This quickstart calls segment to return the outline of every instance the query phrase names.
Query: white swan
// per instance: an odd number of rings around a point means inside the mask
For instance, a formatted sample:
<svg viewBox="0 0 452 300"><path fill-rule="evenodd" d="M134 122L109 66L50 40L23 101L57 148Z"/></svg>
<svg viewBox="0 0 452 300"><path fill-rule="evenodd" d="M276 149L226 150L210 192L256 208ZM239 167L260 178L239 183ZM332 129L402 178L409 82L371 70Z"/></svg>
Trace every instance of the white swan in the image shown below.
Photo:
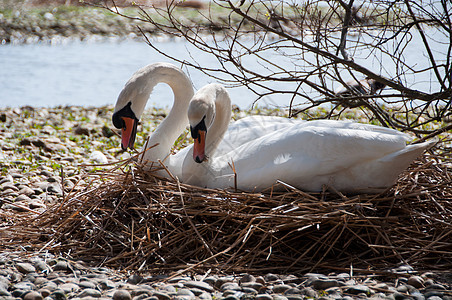
<svg viewBox="0 0 452 300"><path fill-rule="evenodd" d="M234 173L231 167L232 161L235 167L237 184L238 189L253 191L260 191L271 186L278 180L306 191L320 191L324 184L344 192L374 192L394 184L400 172L409 166L412 161L423 153L434 142L427 142L406 146L408 136L395 130L372 125L330 120L310 121L297 123L286 126L243 144L227 153L214 154L227 129L231 115L231 102L227 92L220 84L210 84L199 90L195 95L189 105L188 116L194 141L194 146L184 160L182 174L183 181L194 185L215 188L225 188L234 187Z"/></svg>
<svg viewBox="0 0 452 300"><path fill-rule="evenodd" d="M120 128L122 137L121 146L124 150L134 147L137 126L153 88L160 83L165 83L170 86L174 94L174 105L165 120L160 124L151 136L146 146L150 149L143 154L143 163L149 167L161 167L157 160L161 160L173 175L181 178L181 169L183 160L191 147L185 148L173 155L169 155L175 141L188 125L187 108L194 93L191 81L181 69L169 63L155 63L144 67L135 72L125 85L117 100L112 118L113 123L116 128ZM283 124L292 122L284 118L266 117L248 117L231 127L231 135L224 137L218 153L226 153L237 147L245 141L259 137L276 128L280 128ZM246 132L238 129L244 126L252 129ZM167 176L166 170L160 175Z"/></svg>
<svg viewBox="0 0 452 300"><path fill-rule="evenodd" d="M112 118L114 126L121 129L122 140L121 145L124 150L128 148L133 148L135 139L138 122L143 112L150 95L154 87L159 83L165 83L170 86L174 94L174 104L168 115L156 129L145 146L152 147L144 153L143 158L145 165L150 166L156 162L159 168L158 160L164 161L168 169L176 176L181 176L181 170L182 160L184 153L178 153L178 155L170 155L171 149L175 141L188 125L187 110L190 100L194 93L191 81L182 70L171 64L167 63L155 63L144 67L135 72L126 84L118 97Z"/></svg>

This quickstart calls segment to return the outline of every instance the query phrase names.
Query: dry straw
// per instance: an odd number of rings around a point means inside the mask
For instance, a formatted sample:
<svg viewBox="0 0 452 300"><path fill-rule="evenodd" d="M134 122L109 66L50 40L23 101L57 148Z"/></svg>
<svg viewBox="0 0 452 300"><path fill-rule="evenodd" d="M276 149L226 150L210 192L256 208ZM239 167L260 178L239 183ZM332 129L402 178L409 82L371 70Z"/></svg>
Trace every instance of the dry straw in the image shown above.
<svg viewBox="0 0 452 300"><path fill-rule="evenodd" d="M2 228L6 247L21 247L35 251L47 251L124 270L180 273L190 271L299 273L324 270L349 271L351 267L362 272L385 272L400 263L410 265L417 269L452 270L452 157L449 150L443 150L441 156L430 154L415 162L400 178L395 186L380 194L346 195L330 190L320 193L306 193L284 184L286 191L277 193L270 190L264 193L237 192L200 188L159 177L154 173L146 173L136 165L121 165L109 170L89 175L92 180L90 185L79 185L63 199L38 216L28 213L9 215L3 212L3 218L8 217L11 225Z"/></svg>

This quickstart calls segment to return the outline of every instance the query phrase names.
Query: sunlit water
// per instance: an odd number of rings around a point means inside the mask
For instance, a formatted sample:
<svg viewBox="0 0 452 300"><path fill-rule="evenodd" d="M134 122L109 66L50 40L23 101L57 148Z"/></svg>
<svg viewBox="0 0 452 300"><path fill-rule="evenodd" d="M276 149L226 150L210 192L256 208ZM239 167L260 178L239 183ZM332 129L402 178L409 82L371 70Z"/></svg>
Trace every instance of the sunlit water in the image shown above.
<svg viewBox="0 0 452 300"><path fill-rule="evenodd" d="M137 69L150 63L162 61L171 62L171 60L155 51L143 41L125 40L126 41L66 42L53 44L0 45L0 107L17 107L27 105L37 107L50 107L62 105L98 106L114 104L124 84ZM218 63L214 57L195 49L185 41L159 41L156 46L168 55L191 61L195 58L197 62L206 67L217 67ZM391 62L366 58L366 53L354 53L356 61L389 77L395 74ZM154 105L160 107L171 107L173 98L171 90L165 85L158 85L155 90L148 105ZM233 103L243 108L250 107L257 97L245 87L229 89ZM420 69L428 67L427 61L418 44L414 43L411 50L406 51L405 59ZM216 80L194 69L186 69L196 89ZM281 96L272 95L259 101L260 106L276 105L283 106L289 103L291 95ZM431 85L432 79L428 76L409 79L411 87L428 91L436 87ZM282 67L293 68L289 59L273 54L271 61ZM433 43L434 51L442 54L448 48L445 40ZM252 56L245 62L257 70L260 66ZM296 87L296 83L283 87L289 90ZM281 83L274 83L274 88L282 87ZM302 92L315 93L309 90ZM335 83L331 83L333 89Z"/></svg>

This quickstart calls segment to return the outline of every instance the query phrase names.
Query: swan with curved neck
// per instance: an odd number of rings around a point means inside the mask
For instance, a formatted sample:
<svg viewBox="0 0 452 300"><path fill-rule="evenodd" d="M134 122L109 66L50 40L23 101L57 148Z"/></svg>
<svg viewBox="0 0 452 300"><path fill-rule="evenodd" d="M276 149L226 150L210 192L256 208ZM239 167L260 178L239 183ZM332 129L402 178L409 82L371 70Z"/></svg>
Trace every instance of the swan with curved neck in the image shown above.
<svg viewBox="0 0 452 300"><path fill-rule="evenodd" d="M133 148L136 134L137 126L152 91L155 86L160 83L165 83L170 86L174 94L174 104L168 115L156 129L147 143L147 149L143 156L143 162L148 166L153 162L160 160L165 160L165 163L176 177L180 173L179 169L181 164L173 155L169 155L174 142L184 130L188 124L187 111L190 100L194 93L191 81L182 70L171 64L167 63L155 63L144 67L135 72L125 85L118 97L112 118L114 126L121 129L121 134L122 138L121 147L125 150L128 148Z"/></svg>
<svg viewBox="0 0 452 300"><path fill-rule="evenodd" d="M153 88L160 83L165 83L170 86L174 94L174 105L165 120L159 125L145 145L148 149L143 156L144 163L150 168L155 162L159 168L158 160L162 160L173 175L181 178L181 171L183 160L190 148L183 149L173 155L169 155L174 142L183 131L188 124L187 110L190 101L194 93L192 83L182 70L169 63L155 63L144 67L134 73L126 84L118 97L112 119L114 126L120 129L122 138L121 147L125 150L134 147L137 126ZM287 119L271 117L248 117L237 122L235 127L231 126L230 135L223 139L217 153L226 153L247 141L261 136L269 130L280 128L283 124L293 122ZM228 123L228 117L222 120ZM243 132L243 126L249 131ZM162 174L166 177L166 171Z"/></svg>
<svg viewBox="0 0 452 300"><path fill-rule="evenodd" d="M195 185L212 188L225 188L234 187L235 176L238 189L252 191L260 191L270 187L279 180L305 191L319 191L326 185L344 192L375 192L394 184L399 174L405 169L433 143L429 142L406 146L408 136L395 130L377 126L342 121L324 120L300 122L279 129L245 143L226 153L215 155L215 151L220 143L228 127L231 114L231 102L226 90L220 84L211 84L200 89L194 96L188 108L188 117L194 142L194 146L184 160L182 174L183 182ZM235 172L231 169L233 164Z"/></svg>

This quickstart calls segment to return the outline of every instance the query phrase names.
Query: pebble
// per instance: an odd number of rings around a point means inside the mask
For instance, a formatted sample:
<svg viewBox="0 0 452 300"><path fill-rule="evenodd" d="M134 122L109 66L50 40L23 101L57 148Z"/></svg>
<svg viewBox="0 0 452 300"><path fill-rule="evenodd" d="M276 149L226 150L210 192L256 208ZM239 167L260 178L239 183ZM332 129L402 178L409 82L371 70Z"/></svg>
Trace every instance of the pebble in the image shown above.
<svg viewBox="0 0 452 300"><path fill-rule="evenodd" d="M264 280L267 282L274 282L278 280L280 278L277 275L269 273L270 274L266 274L264 277Z"/></svg>
<svg viewBox="0 0 452 300"><path fill-rule="evenodd" d="M364 285L353 285L355 286L347 287L345 291L347 293L348 293L356 295L361 294L369 295L370 293L370 288Z"/></svg>
<svg viewBox="0 0 452 300"><path fill-rule="evenodd" d="M98 298L102 296L101 292L98 290L90 288L85 288L85 289L81 291L78 295L78 297L82 298L87 297L91 297Z"/></svg>
<svg viewBox="0 0 452 300"><path fill-rule="evenodd" d="M53 270L56 271L65 271L69 269L69 266L67 262L62 260L58 261L53 267Z"/></svg>
<svg viewBox="0 0 452 300"><path fill-rule="evenodd" d="M260 294L256 295L255 299L258 300L273 300L273 297L271 295L267 294Z"/></svg>
<svg viewBox="0 0 452 300"><path fill-rule="evenodd" d="M209 292L213 292L213 287L211 286L207 283L200 281L188 281L184 283L185 286L190 288L196 288L205 291ZM237 286L238 288L238 284L236 284Z"/></svg>
<svg viewBox="0 0 452 300"><path fill-rule="evenodd" d="M198 296L199 299L206 300L212 300L213 297L212 297L210 293L204 292L199 295Z"/></svg>
<svg viewBox="0 0 452 300"><path fill-rule="evenodd" d="M310 287L308 287L303 289L302 290L302 295L304 295L309 298L316 298L318 296L316 291Z"/></svg>
<svg viewBox="0 0 452 300"><path fill-rule="evenodd" d="M301 290L297 288L291 288L287 290L283 293L286 295L297 295L301 293Z"/></svg>
<svg viewBox="0 0 452 300"><path fill-rule="evenodd" d="M157 292L157 291L153 293L153 296L158 298L160 300L171 300L171 296L163 292Z"/></svg>
<svg viewBox="0 0 452 300"><path fill-rule="evenodd" d="M83 280L85 281L81 281L79 284L80 287L83 288L87 289L87 288L91 289L95 289L97 286L94 282L87 280Z"/></svg>
<svg viewBox="0 0 452 300"><path fill-rule="evenodd" d="M282 284L278 284L280 285L275 285L272 290L273 290L274 293L282 294L284 293L288 290L292 288L290 285Z"/></svg>
<svg viewBox="0 0 452 300"><path fill-rule="evenodd" d="M253 275L247 274L243 276L239 279L239 283L243 285L245 283L254 283L256 282L256 278Z"/></svg>
<svg viewBox="0 0 452 300"><path fill-rule="evenodd" d="M132 275L128 278L127 283L132 284L137 284L141 282L142 280L143 282L143 277L139 275L135 274Z"/></svg>
<svg viewBox="0 0 452 300"><path fill-rule="evenodd" d="M126 290L118 290L114 292L113 297L112 295L113 300L131 300L132 298L130 292Z"/></svg>
<svg viewBox="0 0 452 300"><path fill-rule="evenodd" d="M34 290L36 288L34 284L30 282L26 281L22 281L17 283L12 286L12 289L17 290L23 290L27 291L30 290Z"/></svg>
<svg viewBox="0 0 452 300"><path fill-rule="evenodd" d="M26 300L42 300L43 298L42 294L36 291L31 291L27 293L26 293L23 299Z"/></svg>
<svg viewBox="0 0 452 300"><path fill-rule="evenodd" d="M195 295L190 289L186 288L182 288L178 290L177 293L178 296L183 296L187 298L188 299L195 299L196 296Z"/></svg>
<svg viewBox="0 0 452 300"><path fill-rule="evenodd" d="M241 289L241 288L238 283L234 282L226 282L220 287L220 291L226 291L230 290L235 291L240 291Z"/></svg>
<svg viewBox="0 0 452 300"><path fill-rule="evenodd" d="M66 292L66 293L77 292L79 291L81 287L78 285L74 283L64 283L59 286L59 288Z"/></svg>
<svg viewBox="0 0 452 300"><path fill-rule="evenodd" d="M98 281L98 285L100 289L105 290L110 290L115 288L116 286L116 285L113 281L106 279L102 279Z"/></svg>
<svg viewBox="0 0 452 300"><path fill-rule="evenodd" d="M100 164L104 164L108 163L108 159L107 158L102 152L98 151L93 151L90 155L90 157L89 157L91 160Z"/></svg>
<svg viewBox="0 0 452 300"><path fill-rule="evenodd" d="M339 282L337 280L333 279L317 279L312 281L312 287L313 285L314 289L321 290L325 290L332 287L336 287L339 286Z"/></svg>
<svg viewBox="0 0 452 300"><path fill-rule="evenodd" d="M239 285L243 288L251 288L258 291L263 288L263 284L262 283L254 282L244 282L246 283L242 283Z"/></svg>
<svg viewBox="0 0 452 300"><path fill-rule="evenodd" d="M18 263L16 266L17 270L22 273L26 274L31 273L36 271L35 267L32 264L28 263Z"/></svg>
<svg viewBox="0 0 452 300"><path fill-rule="evenodd" d="M53 298L51 299L56 300L63 300L67 299L66 294L65 295L64 291L60 290L57 290L53 292L47 297Z"/></svg>

